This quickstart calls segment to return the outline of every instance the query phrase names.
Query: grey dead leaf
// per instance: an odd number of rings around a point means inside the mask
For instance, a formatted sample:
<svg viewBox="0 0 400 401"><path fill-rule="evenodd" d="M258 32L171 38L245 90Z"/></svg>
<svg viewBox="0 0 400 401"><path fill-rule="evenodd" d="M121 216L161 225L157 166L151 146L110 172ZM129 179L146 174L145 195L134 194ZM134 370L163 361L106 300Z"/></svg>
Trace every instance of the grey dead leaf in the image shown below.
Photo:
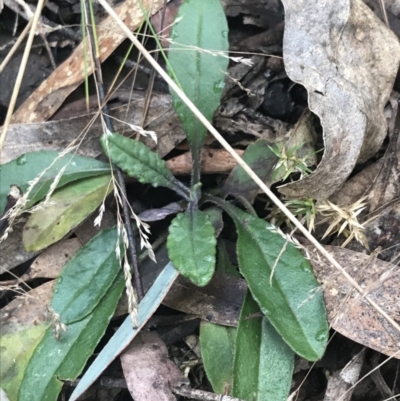
<svg viewBox="0 0 400 401"><path fill-rule="evenodd" d="M400 345L400 334L363 299L336 269L323 261L315 254L311 261L316 276L323 289L328 315L328 319L333 329L354 341L387 355L400 359L399 349ZM357 279L360 286L368 292L368 296L384 310L395 320L400 320L400 308L398 288L400 287L400 271L395 265L377 259L368 266L369 256L343 248L326 246L327 251L338 261L353 278ZM361 270L366 266L366 270Z"/></svg>
<svg viewBox="0 0 400 401"><path fill-rule="evenodd" d="M0 275L27 261L37 255L40 252L28 252L26 251L22 242L22 231L23 225L16 225L13 230L8 236L6 240L0 243Z"/></svg>
<svg viewBox="0 0 400 401"><path fill-rule="evenodd" d="M120 356L123 370L127 385L130 392L135 401L175 401L176 399L171 389L188 383L188 379L184 377L178 368L168 357L168 351L166 346L156 331L148 332L142 330Z"/></svg>
<svg viewBox="0 0 400 401"><path fill-rule="evenodd" d="M187 280L181 277L176 280L167 295L163 300L163 304L169 307L189 314L196 315L206 321L228 326L237 326L240 311L247 288L245 281L225 274L216 273L208 285L204 287L197 287Z"/></svg>
<svg viewBox="0 0 400 401"><path fill-rule="evenodd" d="M147 210L139 214L138 216L141 220L146 222L159 221L172 214L175 214L184 210L184 206L177 202L173 202L161 208Z"/></svg>
<svg viewBox="0 0 400 401"><path fill-rule="evenodd" d="M285 11L284 59L286 72L292 80L305 86L308 91L310 109L320 117L324 132L325 152L321 161L315 172L301 181L289 184L280 188L281 192L291 197L310 197L320 200L326 199L340 187L351 173L357 161L365 161L377 152L386 134L386 124L383 108L388 100L400 61L400 44L395 34L386 27L361 0L340 0L333 2L318 2L307 0L283 0Z"/></svg>
<svg viewBox="0 0 400 401"><path fill-rule="evenodd" d="M23 124L13 124L9 128L2 154L2 162L5 163L16 158L25 153L40 150L51 150L62 151L74 141L78 141L79 145L77 153L83 156L96 157L103 153L98 139L102 131L101 119L97 117L91 126L90 122L95 114L82 115L82 110L86 109L81 100L77 106L69 105L70 113L68 118L68 113L59 114L64 118L57 121L40 122ZM169 94L153 94L146 120L146 129L156 131L158 139L157 145L150 137L141 137L140 141L147 145L150 149L154 150L162 157L168 153L180 142L185 138L179 119L172 107L172 100ZM111 115L119 120L114 120L116 131L130 131L128 124L140 124L143 112L144 102L144 95L142 91L136 91L132 92L120 89L115 95L121 102L132 101L128 112L128 106L121 104L111 106Z"/></svg>
<svg viewBox="0 0 400 401"><path fill-rule="evenodd" d="M324 397L324 401L335 401L339 400L344 401L350 401L354 390L354 384L358 381L360 374L365 358L366 348L363 348L358 354L354 356L346 366L342 369L336 372L328 378L328 383L326 392Z"/></svg>

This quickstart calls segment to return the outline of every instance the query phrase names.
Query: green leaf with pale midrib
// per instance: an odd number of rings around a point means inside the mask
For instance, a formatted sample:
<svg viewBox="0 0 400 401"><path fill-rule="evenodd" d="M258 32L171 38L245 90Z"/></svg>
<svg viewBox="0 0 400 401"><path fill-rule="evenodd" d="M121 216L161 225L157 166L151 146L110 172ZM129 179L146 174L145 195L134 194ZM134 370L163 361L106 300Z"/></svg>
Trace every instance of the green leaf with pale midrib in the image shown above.
<svg viewBox="0 0 400 401"><path fill-rule="evenodd" d="M31 214L24 228L23 235L23 243L27 251L34 251L42 249L56 242L64 237L68 232L79 224L100 205L103 200L111 191L113 187L110 183L111 175L105 175L103 176L88 178L73 182L54 192L47 205L43 202L42 207Z"/></svg>
<svg viewBox="0 0 400 401"><path fill-rule="evenodd" d="M240 269L248 284L250 291L264 313L287 343L295 352L306 359L313 361L322 357L328 340L328 325L323 297L309 263L295 246L291 242L287 242L279 233L270 230L272 226L260 218L252 216L233 206L226 204L224 208L234 220L238 234L237 250ZM271 270L279 255L279 261L274 272L271 287L270 282Z"/></svg>
<svg viewBox="0 0 400 401"><path fill-rule="evenodd" d="M233 368L233 357L236 333L237 329L233 327L227 327L207 322L202 322L200 328L200 337L201 353L206 373L208 378L212 385L213 389L216 393L230 395L232 390Z"/></svg>
<svg viewBox="0 0 400 401"><path fill-rule="evenodd" d="M283 340L266 318L257 315L261 310L248 291L243 304L237 332L233 372L233 396L249 401L286 401L290 390L294 361L294 353Z"/></svg>
<svg viewBox="0 0 400 401"><path fill-rule="evenodd" d="M100 140L104 151L109 158L120 168L129 175L136 178L142 183L147 183L156 187L163 186L171 189L181 194L185 190L184 185L178 182L167 167L165 161L160 158L157 154L153 152L145 145L139 142L115 133L110 135L102 135Z"/></svg>
<svg viewBox="0 0 400 401"><path fill-rule="evenodd" d="M31 191L27 207L31 206L45 197L54 179L63 167L67 165L66 169L57 185L57 189L77 179L102 175L110 172L110 168L109 164L93 159L80 156L67 154L55 162L49 170L45 172L43 176ZM25 154L10 162L0 166L0 215L5 207L8 193L10 189L10 185L17 185L25 193L29 186L29 181L33 180L57 159L59 153L54 151L39 151Z"/></svg>
<svg viewBox="0 0 400 401"><path fill-rule="evenodd" d="M30 359L21 384L18 401L56 401L62 387L62 380L75 380L83 369L88 359L93 352L95 347L103 335L110 320L113 315L124 286L124 280L121 272L111 286L102 300L92 313L82 320L68 325L68 330L62 334L61 340L57 341L51 328L49 328Z"/></svg>
<svg viewBox="0 0 400 401"><path fill-rule="evenodd" d="M167 245L169 257L175 268L185 277L189 279L198 286L205 286L211 279L215 271L216 251L216 244L215 231L206 213L193 208L193 210L178 214L170 224Z"/></svg>
<svg viewBox="0 0 400 401"><path fill-rule="evenodd" d="M116 255L116 248L118 243L117 228L111 228L106 230L103 230L82 247L79 251L66 265L62 271L58 279L57 286L54 292L51 303L52 308L59 314L63 323L69 324L82 319L92 312L99 303L113 282L115 278L120 271L120 265Z"/></svg>
<svg viewBox="0 0 400 401"><path fill-rule="evenodd" d="M177 17L182 19L178 21L172 26L171 35L172 41L169 47L168 58L169 73L189 98L210 122L219 104L224 85L225 75L228 65L228 58L220 55L215 55L216 52L224 52L226 55L229 49L228 37L228 27L224 11L219 0L200 1L194 0L188 0L180 6ZM199 160L202 145L207 134L207 130L176 93L171 91L175 109L180 118L190 145L194 163L194 169L198 170L200 166ZM214 55L194 49L194 47L213 51Z"/></svg>

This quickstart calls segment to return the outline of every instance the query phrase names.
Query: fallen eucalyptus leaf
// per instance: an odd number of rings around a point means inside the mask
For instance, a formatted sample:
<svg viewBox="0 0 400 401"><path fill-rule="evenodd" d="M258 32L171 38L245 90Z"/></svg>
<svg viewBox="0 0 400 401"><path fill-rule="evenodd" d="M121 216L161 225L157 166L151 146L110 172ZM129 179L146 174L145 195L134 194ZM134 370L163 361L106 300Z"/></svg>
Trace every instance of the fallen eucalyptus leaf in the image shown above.
<svg viewBox="0 0 400 401"><path fill-rule="evenodd" d="M395 34L386 27L361 0L341 0L326 3L307 0L283 0L285 12L284 58L286 72L292 80L305 86L308 91L310 109L320 117L324 132L325 152L321 162L314 173L298 182L292 183L280 188L281 192L291 197L310 197L320 200L325 200L343 184L352 171L357 162L365 161L376 153L386 135L386 120L382 110L389 98L400 61L400 44Z"/></svg>
<svg viewBox="0 0 400 401"><path fill-rule="evenodd" d="M341 274L333 267L315 255L311 261L317 278L324 290L324 296L327 308L329 321L333 329L350 339L384 354L400 359L399 349L400 339L400 333L388 322L379 316L375 310L353 288ZM395 265L376 259L369 263L370 257L361 253L342 248L326 246L326 250L337 260L368 294L371 299L396 320L400 320L400 309L398 299L398 289L400 285L400 271Z"/></svg>

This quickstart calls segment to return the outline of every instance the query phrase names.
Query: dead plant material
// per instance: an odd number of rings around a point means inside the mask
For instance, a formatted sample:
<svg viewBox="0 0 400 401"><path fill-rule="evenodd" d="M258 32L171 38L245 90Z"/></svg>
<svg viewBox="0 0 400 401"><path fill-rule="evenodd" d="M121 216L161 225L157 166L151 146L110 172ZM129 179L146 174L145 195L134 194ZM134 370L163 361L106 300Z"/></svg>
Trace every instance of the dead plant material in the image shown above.
<svg viewBox="0 0 400 401"><path fill-rule="evenodd" d="M334 329L350 339L389 356L395 355L394 357L400 359L399 347L400 343L400 333L387 321L378 315L364 298L368 297L381 307L389 315L396 321L400 321L400 308L398 290L400 286L400 272L396 266L378 259L368 266L369 256L343 248L326 246L326 250L330 252L338 262L345 266L346 270L353 278L357 278L361 269L366 266L358 281L359 286L364 289L364 296L353 290L351 284L330 265L314 254L311 260L317 279L323 288L325 301L327 306L328 318L331 325ZM348 300L344 302L347 296Z"/></svg>
<svg viewBox="0 0 400 401"><path fill-rule="evenodd" d="M22 123L46 121L53 115L62 104L68 95L74 91L84 80L84 57L83 42L74 51L70 57L63 63L42 83L20 107L14 114L12 118L12 123ZM127 36L116 26L112 17L108 17L97 26L97 36L99 48L99 57L102 62L107 59L116 48ZM144 17L138 1L132 0L127 0L114 10L130 31L134 31L142 24ZM142 0L143 7L152 15L160 9L164 5L164 0ZM87 68L87 75L93 74L93 64L89 62Z"/></svg>
<svg viewBox="0 0 400 401"><path fill-rule="evenodd" d="M215 149L204 147L202 151L202 173L209 174L215 174L220 173L225 174L230 173L237 163L227 151L223 149ZM167 163L167 167L176 175L190 175L192 170L192 160L190 151L168 160ZM239 149L235 149L236 153L241 156L243 155L244 151Z"/></svg>

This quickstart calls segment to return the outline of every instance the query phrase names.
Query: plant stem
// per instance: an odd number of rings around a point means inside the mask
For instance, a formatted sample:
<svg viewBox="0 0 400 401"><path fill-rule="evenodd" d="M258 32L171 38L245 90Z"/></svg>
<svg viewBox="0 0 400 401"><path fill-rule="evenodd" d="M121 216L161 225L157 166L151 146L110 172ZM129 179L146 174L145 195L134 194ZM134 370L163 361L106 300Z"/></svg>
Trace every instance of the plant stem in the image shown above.
<svg viewBox="0 0 400 401"><path fill-rule="evenodd" d="M124 221L129 245L128 248L129 261L133 271L136 293L137 291L138 302L142 301L144 294L143 287L140 275L135 241L131 224L130 213L127 198L126 188L123 174L119 167L114 165L116 172L118 185L121 192L121 198ZM104 101L106 97L104 87L101 70L101 66L96 49L97 49L93 30L95 26L91 26L88 30L88 34L91 47L93 61L95 65L94 72L96 79L98 93L101 104L103 104L101 112L107 128L111 133L114 132L114 128L113 123L109 116L109 111L107 103ZM90 9L89 0L85 0L86 13L88 14Z"/></svg>

